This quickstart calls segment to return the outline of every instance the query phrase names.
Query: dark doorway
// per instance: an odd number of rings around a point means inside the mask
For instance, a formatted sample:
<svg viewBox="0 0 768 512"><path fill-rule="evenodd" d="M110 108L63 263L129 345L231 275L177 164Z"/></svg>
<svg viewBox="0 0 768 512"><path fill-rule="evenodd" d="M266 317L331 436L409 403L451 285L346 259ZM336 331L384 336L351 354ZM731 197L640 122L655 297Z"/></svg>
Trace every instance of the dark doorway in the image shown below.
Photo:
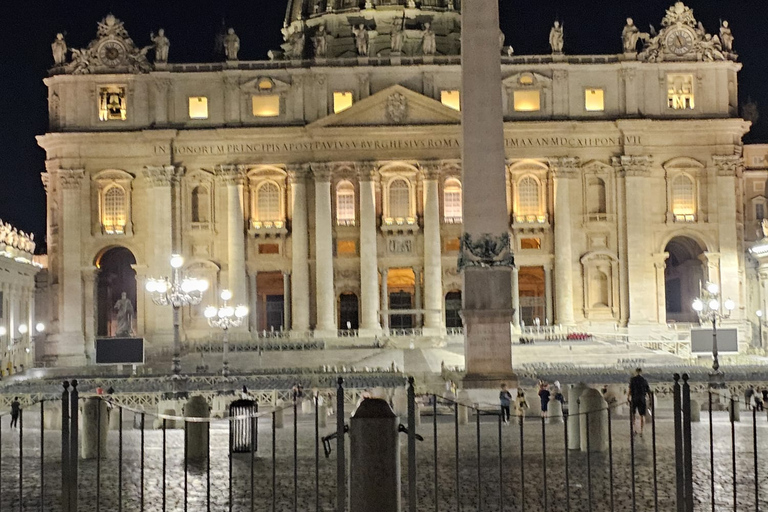
<svg viewBox="0 0 768 512"><path fill-rule="evenodd" d="M460 314L462 306L462 295L460 291L453 291L446 294L445 301L446 323L446 328L459 328L463 326L462 320Z"/></svg>
<svg viewBox="0 0 768 512"><path fill-rule="evenodd" d="M339 302L339 329L344 330L355 330L359 328L358 298L354 293L344 293L340 295Z"/></svg>
<svg viewBox="0 0 768 512"><path fill-rule="evenodd" d="M664 250L669 254L665 267L665 285L666 321L698 323L698 316L692 308L692 304L695 298L699 296L701 286L705 285L704 268L700 257L704 251L697 241L688 237L680 236L672 238Z"/></svg>
<svg viewBox="0 0 768 512"><path fill-rule="evenodd" d="M136 264L136 260L131 251L123 247L116 247L106 251L97 259L96 264L98 269L96 306L97 312L97 336L106 337L116 336L117 313L114 306L120 298L122 293L126 293L126 298L130 300L133 307L133 319L132 334L136 334L136 274L132 266Z"/></svg>
<svg viewBox="0 0 768 512"><path fill-rule="evenodd" d="M407 309L413 309L412 301L413 299L413 294L403 291L399 291L390 293L390 310ZM409 329L413 328L413 315L409 314L392 314L390 317L390 329Z"/></svg>
<svg viewBox="0 0 768 512"><path fill-rule="evenodd" d="M546 302L549 298L546 297L546 291L544 267L520 267L518 282L520 302L520 319L523 324L527 326L535 325L535 320L538 319L541 325L545 325L546 321Z"/></svg>
<svg viewBox="0 0 768 512"><path fill-rule="evenodd" d="M284 320L284 299L283 295L266 295L266 330L270 331L274 330L278 331L283 328Z"/></svg>
<svg viewBox="0 0 768 512"><path fill-rule="evenodd" d="M258 329L261 331L279 330L288 328L284 325L285 319L284 282L284 277L282 272L276 271L271 272L258 272L256 280L256 287L257 291L256 298L256 303L258 322Z"/></svg>

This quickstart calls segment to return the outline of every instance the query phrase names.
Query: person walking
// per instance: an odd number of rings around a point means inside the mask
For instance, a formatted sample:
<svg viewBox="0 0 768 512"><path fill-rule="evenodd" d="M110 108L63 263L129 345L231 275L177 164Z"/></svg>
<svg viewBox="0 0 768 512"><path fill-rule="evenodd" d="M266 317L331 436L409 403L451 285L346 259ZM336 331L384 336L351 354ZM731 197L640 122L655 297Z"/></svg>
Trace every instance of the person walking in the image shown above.
<svg viewBox="0 0 768 512"><path fill-rule="evenodd" d="M501 384L501 390L499 396L502 420L503 420L505 424L509 424L510 416L510 407L512 399L512 395L507 389L506 384Z"/></svg>
<svg viewBox="0 0 768 512"><path fill-rule="evenodd" d="M629 386L628 399L630 406L633 429L633 434L636 430L635 415L636 413L640 415L640 426L639 435L642 436L645 422L645 417L648 411L647 404L647 397L651 392L650 387L647 381L642 375L642 368L637 368L634 375L630 380Z"/></svg>
<svg viewBox="0 0 768 512"><path fill-rule="evenodd" d="M548 388L548 384L546 382L542 382L538 393L541 403L541 414L542 418L546 418L548 410L548 404L550 400L551 394Z"/></svg>
<svg viewBox="0 0 768 512"><path fill-rule="evenodd" d="M11 422L10 424L11 428L16 428L18 420L20 413L20 403L18 397L14 397L14 399L11 404Z"/></svg>

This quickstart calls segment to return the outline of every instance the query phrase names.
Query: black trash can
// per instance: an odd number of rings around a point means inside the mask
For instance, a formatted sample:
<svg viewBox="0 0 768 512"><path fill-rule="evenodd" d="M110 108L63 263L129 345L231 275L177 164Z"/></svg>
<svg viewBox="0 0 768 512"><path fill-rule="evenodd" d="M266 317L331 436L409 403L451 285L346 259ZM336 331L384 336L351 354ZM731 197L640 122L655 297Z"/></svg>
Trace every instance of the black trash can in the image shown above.
<svg viewBox="0 0 768 512"><path fill-rule="evenodd" d="M253 400L241 399L235 401L230 404L229 413L230 418L236 418L230 420L230 425L231 447L233 453L248 453L252 451L257 451L258 447L257 439L258 437L258 427L252 434L252 423L257 426L258 420L242 416L250 416L258 413L258 403Z"/></svg>

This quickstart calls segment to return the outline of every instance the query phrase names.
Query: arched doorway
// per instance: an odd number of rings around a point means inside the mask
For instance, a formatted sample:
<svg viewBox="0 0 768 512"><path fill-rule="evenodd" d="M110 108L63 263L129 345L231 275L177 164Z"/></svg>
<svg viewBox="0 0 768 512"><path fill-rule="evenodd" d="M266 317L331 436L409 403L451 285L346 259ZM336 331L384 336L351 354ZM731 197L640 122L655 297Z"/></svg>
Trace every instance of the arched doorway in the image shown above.
<svg viewBox="0 0 768 512"><path fill-rule="evenodd" d="M445 299L446 328L461 328L463 325L460 314L462 307L462 296L461 291L451 291L446 294Z"/></svg>
<svg viewBox="0 0 768 512"><path fill-rule="evenodd" d="M356 330L359 328L358 297L353 293L342 293L339 298L339 329L344 330Z"/></svg>
<svg viewBox="0 0 768 512"><path fill-rule="evenodd" d="M132 266L136 264L136 260L131 251L123 247L114 247L103 252L96 260L96 266L99 270L97 280L97 298L96 302L97 316L97 336L106 337L113 337L117 335L117 311L115 307L124 292L130 302L132 310L133 319L130 334L135 336L136 330L136 311L137 297L136 274Z"/></svg>
<svg viewBox="0 0 768 512"><path fill-rule="evenodd" d="M699 295L700 287L705 283L704 267L700 257L704 250L696 240L683 236L678 236L670 240L665 249L669 256L666 262L665 271L665 305L667 321L684 322L698 322L698 317L691 307L693 300Z"/></svg>

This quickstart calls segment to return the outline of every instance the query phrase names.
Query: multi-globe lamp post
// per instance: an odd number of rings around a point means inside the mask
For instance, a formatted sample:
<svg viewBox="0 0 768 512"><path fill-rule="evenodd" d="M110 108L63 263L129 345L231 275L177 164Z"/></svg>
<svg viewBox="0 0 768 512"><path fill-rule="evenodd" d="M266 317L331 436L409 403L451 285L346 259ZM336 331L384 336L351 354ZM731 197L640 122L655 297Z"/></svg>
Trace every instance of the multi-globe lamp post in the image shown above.
<svg viewBox="0 0 768 512"><path fill-rule="evenodd" d="M705 287L701 292L701 297L697 297L692 303L692 307L699 317L701 323L707 322L711 322L713 335L712 351L713 361L712 366L713 372L710 376L710 385L714 387L721 387L724 383L723 378L723 374L720 370L717 336L717 321L729 318L732 312L735 308L735 304L733 300L727 298L722 304L722 310L718 285L714 283L707 283Z"/></svg>
<svg viewBox="0 0 768 512"><path fill-rule="evenodd" d="M184 306L199 304L202 300L203 293L207 290L209 285L207 281L192 277L184 276L181 269L184 263L183 256L174 253L169 260L172 270L171 277L153 278L148 278L146 282L146 289L155 304L163 306L171 305L173 309L173 354L172 371L174 376L178 377L181 373L180 354L181 349L180 330L180 309Z"/></svg>
<svg viewBox="0 0 768 512"><path fill-rule="evenodd" d="M229 375L228 355L229 349L229 339L228 337L229 329L239 327L243 322L249 311L247 306L243 305L232 306L228 303L232 298L232 292L226 289L221 292L220 297L223 302L220 306L208 305L204 311L204 315L208 320L209 326L223 330L223 358L221 374L225 377Z"/></svg>

